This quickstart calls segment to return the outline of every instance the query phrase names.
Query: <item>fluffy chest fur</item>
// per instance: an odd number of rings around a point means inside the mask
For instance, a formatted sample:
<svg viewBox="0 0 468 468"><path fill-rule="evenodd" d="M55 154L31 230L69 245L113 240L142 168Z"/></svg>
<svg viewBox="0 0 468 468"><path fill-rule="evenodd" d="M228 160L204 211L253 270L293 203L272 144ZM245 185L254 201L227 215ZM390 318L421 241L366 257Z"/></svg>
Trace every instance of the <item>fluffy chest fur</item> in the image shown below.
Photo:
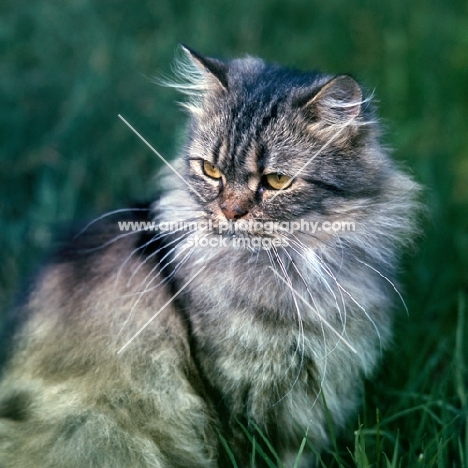
<svg viewBox="0 0 468 468"><path fill-rule="evenodd" d="M0 466L8 468L55 468L59 466L121 468L223 468L230 465L229 451L240 467L252 466L252 439L268 454L270 442L284 465L292 467L304 436L319 450L327 445L329 424L340 428L357 406L364 377L370 375L390 337L393 305L399 296L395 280L400 249L414 237L417 185L392 161L381 144L378 123L370 100L352 77L299 72L248 57L224 62L184 49L187 60L179 64L183 81L172 85L190 96L185 105L190 114L186 143L168 174L158 177L163 194L149 207L114 212L141 227L125 232L111 215L100 217L80 232L43 268L14 313L16 328L8 361L0 381ZM312 452L303 455L302 466L312 466ZM142 230L140 220L155 224L155 231ZM266 466L258 456L254 466Z"/></svg>
<svg viewBox="0 0 468 468"><path fill-rule="evenodd" d="M327 443L328 437L326 428L325 403L337 427L343 424L357 403L363 376L369 375L390 335L391 316L388 309L388 279L376 274L373 268L353 255L345 255L333 246L318 246L314 239L300 238L296 247L266 250L237 248L233 236L223 236L221 242L218 234L205 231L189 230L173 249L169 262L176 271L174 277L179 286L194 277L181 301L189 319L193 356L209 389L230 443L240 453L248 451L241 424L253 430L256 426L277 445L286 458L296 452L308 426L317 447ZM200 247L196 241L207 236L217 240L212 248ZM162 202L166 214L170 212L170 196ZM176 206L179 198L174 194L172 201Z"/></svg>

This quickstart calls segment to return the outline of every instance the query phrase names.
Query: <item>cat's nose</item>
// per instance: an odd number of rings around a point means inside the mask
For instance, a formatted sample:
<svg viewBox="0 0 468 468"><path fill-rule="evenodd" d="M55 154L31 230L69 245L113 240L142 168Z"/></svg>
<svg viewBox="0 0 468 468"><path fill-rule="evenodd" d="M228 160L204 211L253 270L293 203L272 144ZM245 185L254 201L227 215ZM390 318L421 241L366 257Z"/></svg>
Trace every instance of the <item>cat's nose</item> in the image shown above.
<svg viewBox="0 0 468 468"><path fill-rule="evenodd" d="M231 220L240 218L246 214L248 210L246 210L237 204L232 204L225 202L220 205L221 209L226 217L226 218Z"/></svg>

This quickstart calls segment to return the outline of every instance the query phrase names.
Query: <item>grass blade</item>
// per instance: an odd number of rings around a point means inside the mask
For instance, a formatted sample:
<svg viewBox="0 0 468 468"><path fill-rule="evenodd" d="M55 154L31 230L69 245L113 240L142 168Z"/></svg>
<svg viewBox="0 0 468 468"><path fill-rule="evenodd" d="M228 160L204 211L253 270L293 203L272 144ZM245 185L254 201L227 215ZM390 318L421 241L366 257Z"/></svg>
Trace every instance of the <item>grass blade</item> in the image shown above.
<svg viewBox="0 0 468 468"><path fill-rule="evenodd" d="M225 449L232 464L233 468L238 468L237 461L236 463L235 457L230 448L226 440L222 435L219 430L217 430L218 434L218 436L222 444Z"/></svg>
<svg viewBox="0 0 468 468"><path fill-rule="evenodd" d="M278 468L266 454L263 450L261 446L256 442L255 438L249 431L240 421L236 419L237 422L251 443L255 445L256 449L255 449L260 455L270 468Z"/></svg>

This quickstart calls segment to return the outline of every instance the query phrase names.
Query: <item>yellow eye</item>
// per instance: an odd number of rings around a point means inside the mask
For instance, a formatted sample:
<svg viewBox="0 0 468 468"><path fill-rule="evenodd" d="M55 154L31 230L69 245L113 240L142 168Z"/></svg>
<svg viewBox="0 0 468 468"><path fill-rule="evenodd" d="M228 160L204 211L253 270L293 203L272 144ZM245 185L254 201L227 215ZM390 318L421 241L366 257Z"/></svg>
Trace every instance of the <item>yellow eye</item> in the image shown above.
<svg viewBox="0 0 468 468"><path fill-rule="evenodd" d="M284 189L288 187L291 183L292 182L292 178L288 176L282 174L276 173L266 174L265 179L270 188L277 190Z"/></svg>
<svg viewBox="0 0 468 468"><path fill-rule="evenodd" d="M220 170L215 166L211 164L207 161L203 161L203 170L205 174L206 175L212 178L216 179L220 179L222 174Z"/></svg>

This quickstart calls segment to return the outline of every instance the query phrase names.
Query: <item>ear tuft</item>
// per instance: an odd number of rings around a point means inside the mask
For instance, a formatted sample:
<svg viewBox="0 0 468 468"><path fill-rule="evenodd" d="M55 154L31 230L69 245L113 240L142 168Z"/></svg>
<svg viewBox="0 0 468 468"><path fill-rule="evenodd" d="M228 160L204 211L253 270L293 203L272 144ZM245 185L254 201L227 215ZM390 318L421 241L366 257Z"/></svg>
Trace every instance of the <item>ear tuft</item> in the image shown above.
<svg viewBox="0 0 468 468"><path fill-rule="evenodd" d="M360 86L354 79L347 75L340 75L330 80L310 99L302 106L304 110L316 120L320 120L325 123L334 124L342 124L347 121L353 120L359 116L361 112L362 100L362 92Z"/></svg>
<svg viewBox="0 0 468 468"><path fill-rule="evenodd" d="M180 102L181 106L194 116L203 114L206 103L216 99L227 90L227 86L228 64L219 60L205 57L184 45L180 45L173 66L174 77L162 76L154 80L160 85L173 88L189 97L186 101Z"/></svg>
<svg viewBox="0 0 468 468"><path fill-rule="evenodd" d="M185 45L181 44L182 49L196 67L197 66L206 77L208 79L215 81L224 89L228 89L228 79L227 81L228 68L227 64L218 59L206 57L193 50Z"/></svg>

